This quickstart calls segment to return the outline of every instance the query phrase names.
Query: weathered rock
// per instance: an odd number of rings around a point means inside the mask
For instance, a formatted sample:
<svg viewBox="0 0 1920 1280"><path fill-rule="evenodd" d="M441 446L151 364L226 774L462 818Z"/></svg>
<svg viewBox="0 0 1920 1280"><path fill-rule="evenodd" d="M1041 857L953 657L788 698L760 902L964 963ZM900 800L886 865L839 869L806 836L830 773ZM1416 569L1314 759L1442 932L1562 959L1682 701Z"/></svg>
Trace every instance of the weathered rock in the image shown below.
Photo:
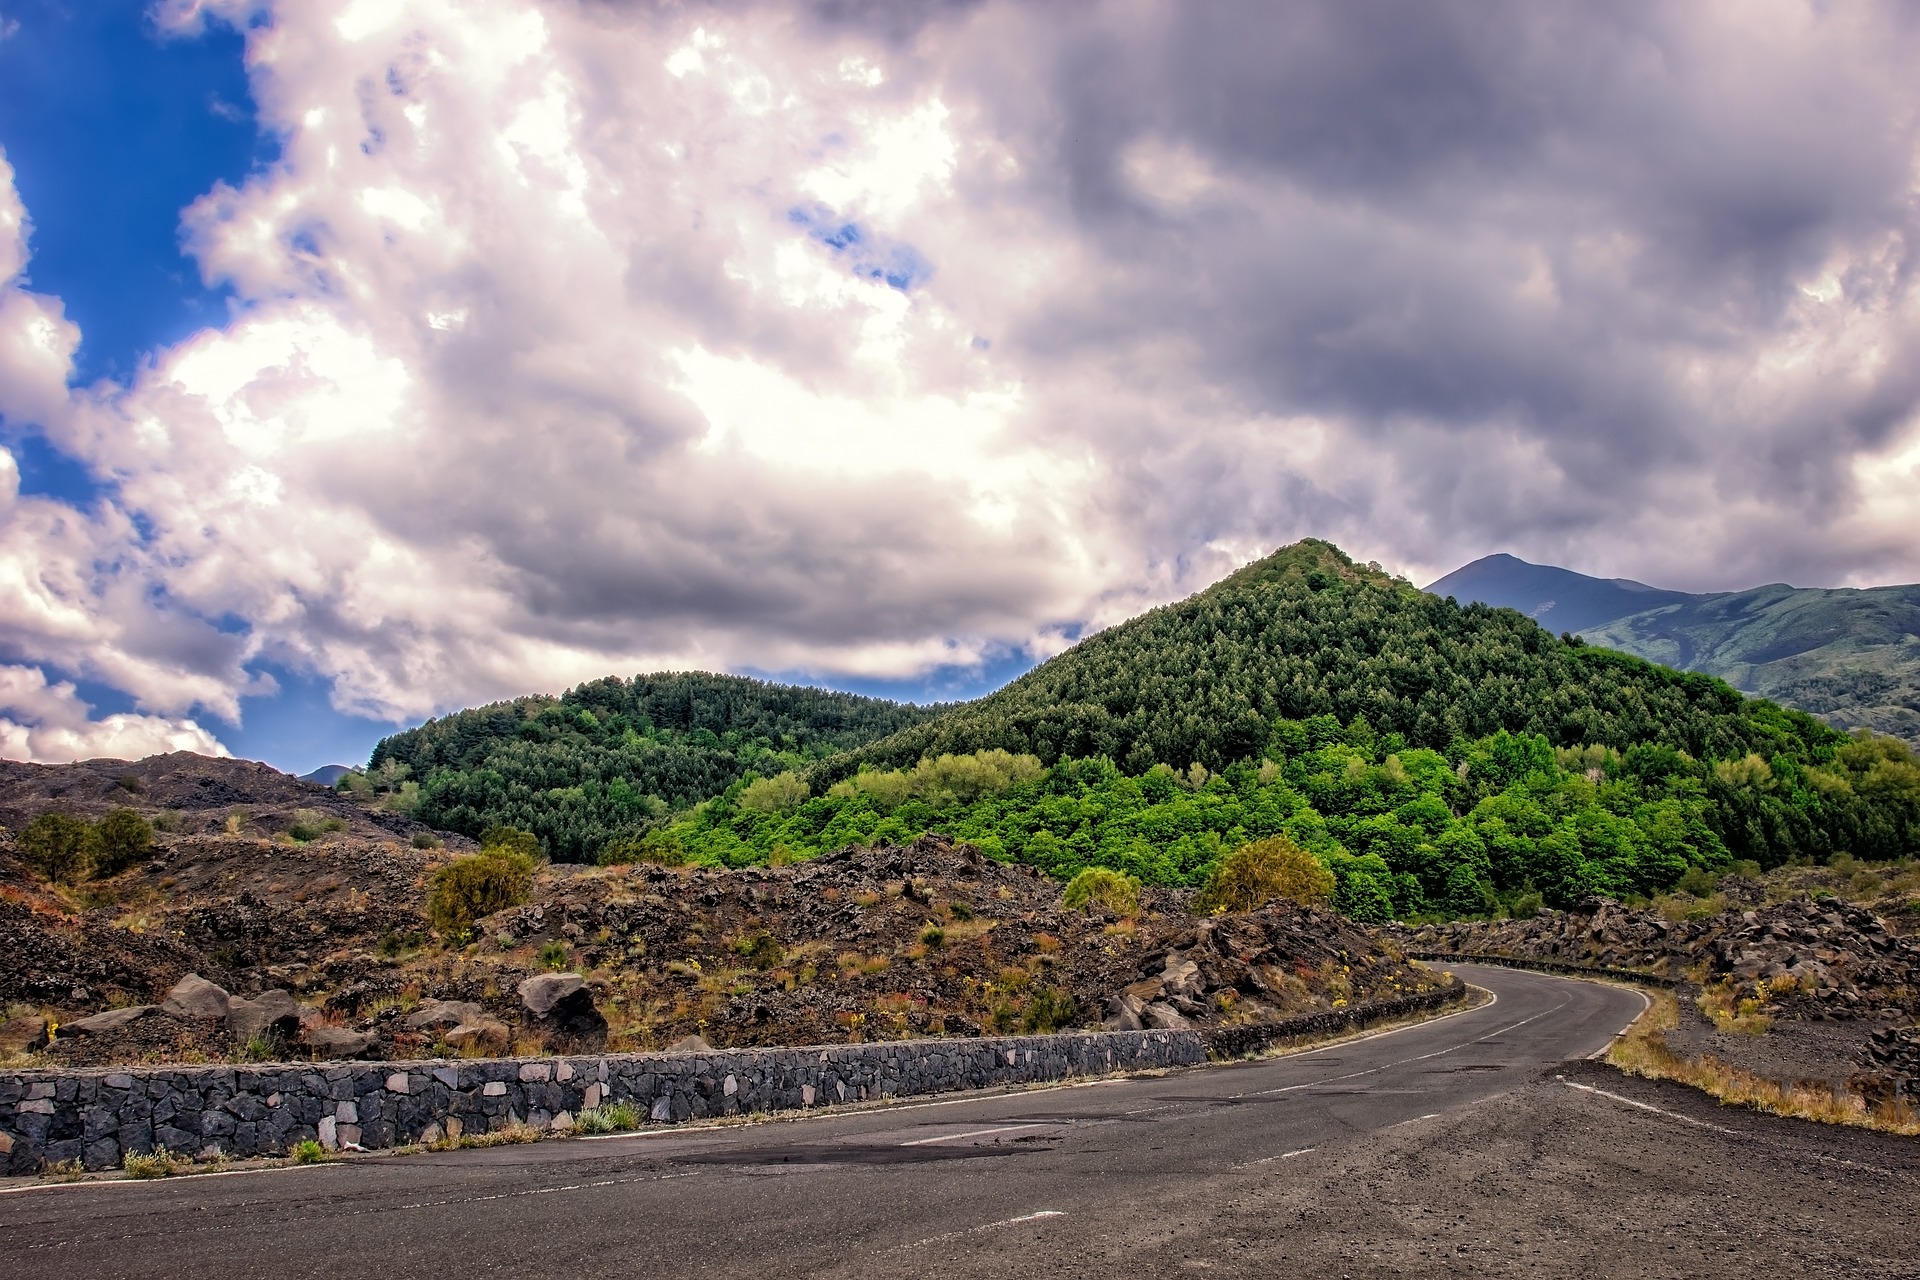
<svg viewBox="0 0 1920 1280"><path fill-rule="evenodd" d="M302 1028L300 1035L301 1043L319 1057L330 1059L347 1059L361 1056L374 1046L376 1039L375 1034L322 1024Z"/></svg>
<svg viewBox="0 0 1920 1280"><path fill-rule="evenodd" d="M62 1036L73 1036L104 1035L120 1031L145 1017L160 1012L160 1007L155 1005L136 1005L106 1011L60 1025L57 1032Z"/></svg>
<svg viewBox="0 0 1920 1280"><path fill-rule="evenodd" d="M224 989L194 973L186 973L169 991L161 1006L168 1014L187 1022L224 1021L229 1015L231 997Z"/></svg>
<svg viewBox="0 0 1920 1280"><path fill-rule="evenodd" d="M1205 989L1199 965L1175 952L1167 955L1161 979L1164 989L1168 995L1190 998L1202 994Z"/></svg>
<svg viewBox="0 0 1920 1280"><path fill-rule="evenodd" d="M524 1009L534 1018L549 1018L560 1005L584 990L584 979L577 973L537 975L522 981L516 988Z"/></svg>
<svg viewBox="0 0 1920 1280"><path fill-rule="evenodd" d="M453 1027L443 1037L448 1045L466 1054L497 1056L505 1053L510 1043L511 1035L509 1028L497 1020L481 1018Z"/></svg>
<svg viewBox="0 0 1920 1280"><path fill-rule="evenodd" d="M234 997L229 1000L229 1029L235 1042L245 1044L253 1041L274 1039L289 1040L298 1034L300 1027L299 1009L289 993L283 990L274 989L263 992L251 999Z"/></svg>
<svg viewBox="0 0 1920 1280"><path fill-rule="evenodd" d="M1138 1031L1144 1028L1143 1013L1145 1005L1138 997L1128 992L1122 992L1109 999L1104 1025L1105 1029L1113 1031Z"/></svg>
<svg viewBox="0 0 1920 1280"><path fill-rule="evenodd" d="M692 1034L682 1038L667 1047L667 1052L680 1053L708 1053L713 1052L713 1046L702 1037L696 1034Z"/></svg>
<svg viewBox="0 0 1920 1280"><path fill-rule="evenodd" d="M482 1006L475 1002L463 1001L429 1000L424 1002L405 1019L403 1025L406 1030L428 1030L449 1029L483 1020L485 1015Z"/></svg>
<svg viewBox="0 0 1920 1280"><path fill-rule="evenodd" d="M47 1046L49 1022L47 1018L31 1015L24 1015L0 1022L0 1055L35 1051Z"/></svg>
<svg viewBox="0 0 1920 1280"><path fill-rule="evenodd" d="M1160 1002L1155 1002L1145 1006L1141 1016L1147 1027L1159 1030L1183 1031L1192 1029L1192 1022L1168 1004Z"/></svg>
<svg viewBox="0 0 1920 1280"><path fill-rule="evenodd" d="M526 979L517 988L522 1004L537 1026L551 1034L579 1043L596 1043L604 1038L608 1024L594 1005L592 993L579 974L549 974Z"/></svg>

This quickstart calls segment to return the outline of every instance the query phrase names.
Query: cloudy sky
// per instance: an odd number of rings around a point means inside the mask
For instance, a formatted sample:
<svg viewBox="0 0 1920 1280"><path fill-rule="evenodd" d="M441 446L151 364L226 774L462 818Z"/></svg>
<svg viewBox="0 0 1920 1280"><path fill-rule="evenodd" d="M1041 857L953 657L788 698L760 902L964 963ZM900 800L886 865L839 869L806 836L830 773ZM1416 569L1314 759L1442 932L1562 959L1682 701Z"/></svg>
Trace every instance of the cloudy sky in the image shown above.
<svg viewBox="0 0 1920 1280"><path fill-rule="evenodd" d="M1693 590L1920 580L1919 18L1909 5L1130 0L748 3L592 0L0 0L0 757L51 759L226 749L298 770L359 758L392 723L609 673L695 666L925 698L982 692L1091 629L1193 590L1276 545L1315 534L1423 582L1490 551Z"/></svg>

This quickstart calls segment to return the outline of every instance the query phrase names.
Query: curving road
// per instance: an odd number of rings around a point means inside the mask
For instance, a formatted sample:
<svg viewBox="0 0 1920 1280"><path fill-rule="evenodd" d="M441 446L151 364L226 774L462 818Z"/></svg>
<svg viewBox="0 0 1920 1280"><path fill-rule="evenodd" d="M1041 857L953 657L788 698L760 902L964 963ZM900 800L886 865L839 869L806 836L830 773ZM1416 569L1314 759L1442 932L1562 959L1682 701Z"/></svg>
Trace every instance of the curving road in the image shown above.
<svg viewBox="0 0 1920 1280"><path fill-rule="evenodd" d="M1661 1125L1662 1112L1613 1093L1551 1088L1551 1067L1600 1051L1643 1007L1632 991L1535 974L1458 965L1455 970L1498 996L1475 1010L1293 1057L1060 1089L920 1102L736 1128L696 1129L144 1183L81 1185L0 1195L0 1253L18 1276L351 1276L864 1275L1088 1273L1172 1274L1194 1269L1265 1272L1285 1259L1344 1275L1354 1226L1314 1235L1315 1214L1361 1208L1360 1235L1380 1212L1342 1189L1448 1133L1529 1107L1573 1107L1606 1123ZM1567 1123L1548 1123L1538 1145L1577 1140ZM1317 1180L1326 1189L1301 1201L1296 1193Z"/></svg>

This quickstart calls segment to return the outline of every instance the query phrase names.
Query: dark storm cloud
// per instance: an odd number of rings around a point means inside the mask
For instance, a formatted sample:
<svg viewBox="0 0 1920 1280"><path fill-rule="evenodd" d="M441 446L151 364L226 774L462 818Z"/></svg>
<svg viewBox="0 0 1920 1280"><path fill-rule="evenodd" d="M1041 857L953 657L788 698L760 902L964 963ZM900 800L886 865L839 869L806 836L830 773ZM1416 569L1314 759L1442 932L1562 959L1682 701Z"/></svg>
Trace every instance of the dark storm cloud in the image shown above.
<svg viewBox="0 0 1920 1280"><path fill-rule="evenodd" d="M1819 541L1851 504L1854 455L1886 445L1915 415L1913 280L1915 113L1913 12L1892 6L1818 10L1797 30L1794 9L1648 5L1296 3L1030 8L961 64L995 126L1025 150L1034 198L1050 202L1104 259L1083 293L1058 297L1018 335L1040 366L1176 339L1192 345L1195 372L1253 413L1331 417L1402 486L1373 505L1414 507L1386 536L1403 556L1475 555L1502 544L1553 548L1598 536L1616 553L1681 569L1676 557L1638 546L1681 470L1717 501L1774 503L1794 513L1757 546L1742 529L1739 571L1835 578L1862 548ZM1732 404L1741 376L1795 336L1806 285L1840 257L1845 308L1882 317L1898 353L1865 383L1836 371L1770 403ZM1211 188L1185 201L1157 201L1128 170L1128 151L1148 139L1207 168ZM1527 473L1495 472L1452 455L1493 438ZM1214 489L1220 462L1183 443L1195 490ZM1176 521L1194 498L1158 473L1154 499ZM1009 77L1004 59L1024 47L1041 71ZM1545 511L1509 500L1515 488L1550 492Z"/></svg>

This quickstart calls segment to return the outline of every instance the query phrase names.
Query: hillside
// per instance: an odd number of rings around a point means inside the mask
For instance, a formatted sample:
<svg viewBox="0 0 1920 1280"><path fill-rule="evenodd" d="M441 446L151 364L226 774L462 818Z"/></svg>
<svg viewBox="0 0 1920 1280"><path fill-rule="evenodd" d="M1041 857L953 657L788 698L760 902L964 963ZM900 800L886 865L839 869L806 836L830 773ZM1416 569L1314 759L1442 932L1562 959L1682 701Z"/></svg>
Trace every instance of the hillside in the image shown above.
<svg viewBox="0 0 1920 1280"><path fill-rule="evenodd" d="M638 833L666 814L724 790L751 770L767 773L804 766L914 724L943 710L837 692L700 673L666 673L584 683L557 697L532 696L455 713L382 740L371 755L370 772L377 785L406 792L405 808L433 827L478 836L491 826L508 825L534 832L556 861L589 861L609 843Z"/></svg>
<svg viewBox="0 0 1920 1280"><path fill-rule="evenodd" d="M1804 589L1775 584L1752 590L1670 604L1589 628L1584 635L1592 643L1635 653L1651 660L1715 675L1742 689L1806 711L1842 728L1866 727L1920 745L1920 585L1862 589Z"/></svg>
<svg viewBox="0 0 1920 1280"><path fill-rule="evenodd" d="M1669 591L1622 579L1598 579L1556 567L1531 564L1508 555L1494 555L1460 568L1424 588L1433 595L1516 609L1553 631L1579 633L1589 642L1667 665L1720 677L1740 689L1816 715L1842 729L1865 727L1920 746L1920 585L1848 589L1796 588L1779 583L1739 592L1697 594Z"/></svg>
<svg viewBox="0 0 1920 1280"><path fill-rule="evenodd" d="M1331 544L1307 539L1247 567L1187 600L1152 611L1082 642L999 691L815 766L809 780L828 783L862 766L902 767L924 756L997 748L1054 760L1106 756L1128 773L1197 762L1212 770L1263 752L1275 720L1331 715L1344 724L1362 715L1376 732L1398 734L1410 745L1441 749L1502 731L1543 735L1554 745L1659 743L1702 757L1816 750L1833 736L1808 719L1752 705L1720 681L1676 672L1596 648L1567 644L1514 611L1453 605L1352 561Z"/></svg>

